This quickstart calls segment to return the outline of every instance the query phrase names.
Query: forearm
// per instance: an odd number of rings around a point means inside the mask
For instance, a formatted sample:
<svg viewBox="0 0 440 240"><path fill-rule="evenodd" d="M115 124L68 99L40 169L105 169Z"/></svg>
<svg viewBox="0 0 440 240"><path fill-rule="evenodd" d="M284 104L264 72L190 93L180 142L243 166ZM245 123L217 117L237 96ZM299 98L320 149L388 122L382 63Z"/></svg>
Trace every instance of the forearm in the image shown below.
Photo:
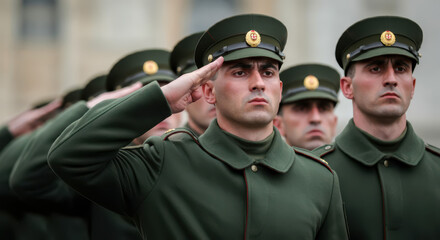
<svg viewBox="0 0 440 240"><path fill-rule="evenodd" d="M124 162L126 156L118 154L119 149L126 146L134 139L156 125L171 114L169 107L157 83L152 83L126 97L114 100L110 102L102 103L91 109L81 118L66 129L53 144L49 152L48 158L49 164L56 174L72 187L89 198L118 212L125 212L126 204L124 194L124 186L130 185L130 181L137 182L133 179L135 174L128 174L120 177L120 172L129 171L136 171L127 166L130 162ZM132 157L141 157L137 155Z"/></svg>
<svg viewBox="0 0 440 240"><path fill-rule="evenodd" d="M52 144L55 140L67 126L82 116L88 109L84 102L79 102L66 110L37 130L35 134L30 140L25 150L23 151L14 167L9 180L10 186L13 190L22 200L39 207L47 207L55 211L70 212L74 211L78 200L83 202L83 198L74 191L57 177L47 163L47 154Z"/></svg>

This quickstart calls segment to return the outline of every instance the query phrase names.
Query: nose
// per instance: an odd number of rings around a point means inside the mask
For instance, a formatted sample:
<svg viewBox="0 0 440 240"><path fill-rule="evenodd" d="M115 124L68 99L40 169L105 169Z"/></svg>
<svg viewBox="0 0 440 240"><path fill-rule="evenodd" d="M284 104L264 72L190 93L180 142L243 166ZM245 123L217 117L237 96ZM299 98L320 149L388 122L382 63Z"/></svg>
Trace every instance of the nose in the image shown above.
<svg viewBox="0 0 440 240"><path fill-rule="evenodd" d="M251 91L264 91L265 89L265 83L262 77L257 69L253 69L251 72L251 75L249 81L249 87Z"/></svg>
<svg viewBox="0 0 440 240"><path fill-rule="evenodd" d="M396 87L398 83L397 79L396 78L396 74L393 66L390 61L386 66L385 72L384 79L383 83L385 87L389 87L388 86L392 87Z"/></svg>
<svg viewBox="0 0 440 240"><path fill-rule="evenodd" d="M310 110L309 115L310 123L314 124L318 124L321 123L321 115L318 107L317 104L313 104Z"/></svg>

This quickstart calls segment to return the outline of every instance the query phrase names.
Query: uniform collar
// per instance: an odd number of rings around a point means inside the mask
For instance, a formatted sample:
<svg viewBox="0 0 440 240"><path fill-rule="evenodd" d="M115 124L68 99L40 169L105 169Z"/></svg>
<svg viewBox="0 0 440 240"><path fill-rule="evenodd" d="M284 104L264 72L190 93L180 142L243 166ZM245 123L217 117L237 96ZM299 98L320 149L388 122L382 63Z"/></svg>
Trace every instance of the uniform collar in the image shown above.
<svg viewBox="0 0 440 240"><path fill-rule="evenodd" d="M236 169L243 169L256 162L251 158L240 148L232 141L229 138L218 125L216 118L204 133L199 139L201 146L214 157L223 162ZM276 128L274 128L275 134L272 144L267 153L265 158L259 161L259 164L263 165L275 171L284 173L288 171L292 165L296 156L292 148L284 142Z"/></svg>
<svg viewBox="0 0 440 240"><path fill-rule="evenodd" d="M188 122L182 127L188 130L190 130L191 133L197 137L201 136L195 131L195 130L190 127Z"/></svg>
<svg viewBox="0 0 440 240"><path fill-rule="evenodd" d="M348 124L338 137L335 140L335 144L345 153L357 161L369 166L373 166L381 160L385 158L390 157L411 166L416 166L422 158L425 150L424 142L415 133L410 123L407 121L407 131L396 151L391 154L387 154L380 151L376 148L372 142L360 129L355 126L353 119L351 119ZM380 143L380 140L376 141Z"/></svg>

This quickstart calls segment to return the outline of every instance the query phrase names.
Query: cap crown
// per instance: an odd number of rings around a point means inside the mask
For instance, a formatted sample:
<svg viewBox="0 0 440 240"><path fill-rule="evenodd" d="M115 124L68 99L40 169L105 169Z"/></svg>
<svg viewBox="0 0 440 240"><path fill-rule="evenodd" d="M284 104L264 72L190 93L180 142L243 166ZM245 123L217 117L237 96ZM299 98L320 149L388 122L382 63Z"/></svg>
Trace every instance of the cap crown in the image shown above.
<svg viewBox="0 0 440 240"><path fill-rule="evenodd" d="M350 26L340 37L337 44L335 54L338 63L345 71L350 62L358 61L378 56L392 54L405 56L409 57L418 63L420 56L418 52L421 46L423 38L423 34L422 30L418 24L411 20L406 18L395 16L379 16L361 20Z"/></svg>
<svg viewBox="0 0 440 240"><path fill-rule="evenodd" d="M301 64L283 70L280 74L280 78L283 83L283 94L281 104L289 103L307 99L327 99L336 103L338 100L339 85L340 75L337 70L329 66L320 64Z"/></svg>
<svg viewBox="0 0 440 240"><path fill-rule="evenodd" d="M112 68L108 74L107 79L107 90L110 91L127 86L139 81L146 84L155 80L169 82L175 79L176 77L169 65L169 58L170 54L168 51L159 49L152 49L135 52L127 55L118 61Z"/></svg>
<svg viewBox="0 0 440 240"><path fill-rule="evenodd" d="M287 40L287 30L283 23L272 17L264 15L254 14L244 14L235 16L221 20L209 28L201 37L196 47L195 56L196 65L200 68L219 57L223 56L225 61L229 61L251 57L267 57L275 59L281 63L284 58L283 50Z"/></svg>
<svg viewBox="0 0 440 240"><path fill-rule="evenodd" d="M186 73L193 71L198 67L195 65L194 54L196 46L200 38L204 32L199 32L190 35L186 37L177 43L173 49L170 56L170 66L174 73L179 76Z"/></svg>
<svg viewBox="0 0 440 240"><path fill-rule="evenodd" d="M86 101L91 99L106 91L106 81L107 75L100 75L91 79L82 90L81 95L81 99Z"/></svg>

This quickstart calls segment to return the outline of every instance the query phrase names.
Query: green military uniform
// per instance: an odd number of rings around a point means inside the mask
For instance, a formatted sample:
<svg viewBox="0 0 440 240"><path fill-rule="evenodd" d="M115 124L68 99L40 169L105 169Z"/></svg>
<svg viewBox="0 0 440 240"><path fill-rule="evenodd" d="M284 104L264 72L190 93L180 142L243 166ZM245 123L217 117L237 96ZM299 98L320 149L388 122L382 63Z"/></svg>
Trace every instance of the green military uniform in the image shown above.
<svg viewBox="0 0 440 240"><path fill-rule="evenodd" d="M161 137L151 137L141 146L123 148L134 138L145 132L170 115L171 110L158 84L154 82L126 97L109 102L104 102L91 109L80 119L68 127L52 146L48 156L50 167L68 184L92 200L112 210L132 217L146 239L244 239L323 239L347 239L337 176L325 163L305 152L297 152L285 143L275 129L271 136L260 142L250 142L234 137L220 129L215 120L199 139L184 129L172 131ZM235 28L242 24L242 41L250 29L266 34L266 27L260 27L261 23L269 23L270 30L279 29L281 23L263 15L245 15L229 18L220 23ZM278 57L285 43L277 49L272 44L262 45L274 51L263 56ZM268 150L263 152L257 151L261 145ZM276 36L287 35L285 30ZM241 24L231 24L236 21Z"/></svg>
<svg viewBox="0 0 440 240"><path fill-rule="evenodd" d="M10 240L21 239L39 239L44 240L50 238L47 229L47 217L44 212L27 205L18 198L9 186L9 177L13 167L21 151L31 137L32 133L28 133L13 140L4 148L0 155L0 228L1 238Z"/></svg>
<svg viewBox="0 0 440 240"><path fill-rule="evenodd" d="M85 199L56 176L47 164L47 154L52 143L67 126L82 116L88 109L84 101L80 101L69 108L38 130L19 159L11 175L10 182L12 188L23 200L36 206L47 209L54 214L62 214L67 217L74 218L80 218L88 226L85 237L82 232L77 231L68 235L73 239L141 239L140 234L131 222L121 216ZM82 97L84 100L92 98L105 91L106 85L105 76L99 76L94 78L86 85L82 91Z"/></svg>
<svg viewBox="0 0 440 240"><path fill-rule="evenodd" d="M0 153L3 150L6 145L14 139L14 138L10 131L9 130L7 125L6 125L0 128Z"/></svg>
<svg viewBox="0 0 440 240"><path fill-rule="evenodd" d="M406 129L400 137L392 141L382 141L356 127L352 119L342 132L335 140L334 144L321 147L314 152L324 158L338 174L340 180L341 192L345 206L350 235L351 239L400 239L440 239L440 214L439 210L440 202L440 190L438 186L440 181L440 150L423 142L415 133L410 123L406 122ZM338 61L345 70L352 61L385 54L410 55L415 64L418 60L417 52L421 43L421 30L415 23L410 20L398 17L377 17L364 20L355 24L345 32L338 43L337 54ZM397 46L392 45L386 46L380 39L380 34L394 36ZM357 54L356 47L350 47L361 41L366 55Z"/></svg>

